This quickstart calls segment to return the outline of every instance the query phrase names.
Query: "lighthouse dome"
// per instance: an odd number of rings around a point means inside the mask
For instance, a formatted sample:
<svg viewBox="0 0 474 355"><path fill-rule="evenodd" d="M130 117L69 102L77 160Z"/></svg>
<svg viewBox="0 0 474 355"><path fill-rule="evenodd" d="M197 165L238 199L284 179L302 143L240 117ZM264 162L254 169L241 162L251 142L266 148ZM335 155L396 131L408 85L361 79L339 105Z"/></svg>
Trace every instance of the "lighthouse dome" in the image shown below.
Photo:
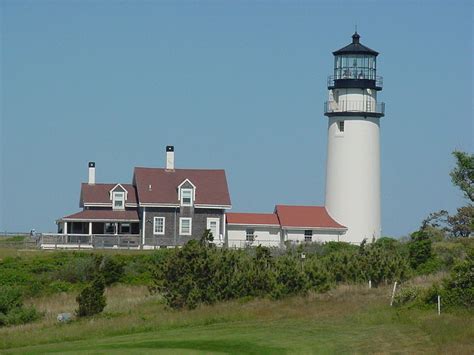
<svg viewBox="0 0 474 355"><path fill-rule="evenodd" d="M338 50L333 52L334 55L345 55L349 54L364 55L368 55L377 56L379 53L365 46L360 43L360 35L356 32L355 32L352 37L352 43Z"/></svg>

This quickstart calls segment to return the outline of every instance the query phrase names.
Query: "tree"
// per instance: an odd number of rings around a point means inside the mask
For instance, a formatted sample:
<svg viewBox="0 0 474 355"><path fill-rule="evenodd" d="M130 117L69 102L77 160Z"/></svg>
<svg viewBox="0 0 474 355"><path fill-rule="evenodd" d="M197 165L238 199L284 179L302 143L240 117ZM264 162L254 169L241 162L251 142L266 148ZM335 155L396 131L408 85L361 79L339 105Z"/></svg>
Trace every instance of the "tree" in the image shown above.
<svg viewBox="0 0 474 355"><path fill-rule="evenodd" d="M474 206L468 206L462 207L457 209L457 214L453 216L448 216L448 222L451 227L451 231L454 237L469 237L472 232L473 234L474 228Z"/></svg>
<svg viewBox="0 0 474 355"><path fill-rule="evenodd" d="M80 306L76 312L79 317L91 316L102 312L106 305L106 299L104 294L105 288L105 282L104 277L100 275L96 275L96 276L90 285L86 286L77 297L76 300Z"/></svg>
<svg viewBox="0 0 474 355"><path fill-rule="evenodd" d="M424 230L420 230L411 234L411 240L408 247L409 249L409 259L411 266L415 269L420 265L424 263L430 259L432 255L431 246L432 248L432 242L427 234Z"/></svg>
<svg viewBox="0 0 474 355"><path fill-rule="evenodd" d="M455 151L452 153L456 159L456 167L452 170L450 174L453 184L459 187L463 192L465 196L472 202L474 202L474 154L471 154L459 151Z"/></svg>

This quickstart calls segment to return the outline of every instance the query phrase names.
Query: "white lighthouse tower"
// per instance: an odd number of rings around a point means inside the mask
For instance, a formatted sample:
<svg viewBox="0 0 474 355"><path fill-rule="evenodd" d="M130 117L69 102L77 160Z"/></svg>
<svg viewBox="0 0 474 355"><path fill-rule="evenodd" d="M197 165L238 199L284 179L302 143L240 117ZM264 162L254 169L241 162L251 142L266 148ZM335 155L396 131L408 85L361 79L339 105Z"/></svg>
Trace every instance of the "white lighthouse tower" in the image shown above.
<svg viewBox="0 0 474 355"><path fill-rule="evenodd" d="M334 52L334 74L328 78L329 99L325 104L325 115L329 118L328 129L327 163L326 178L326 198L325 205L329 213L334 219L349 228L342 240L353 243L359 243L366 238L370 242L374 237L379 239L381 232L380 169L380 118L384 116L385 104L377 102L377 92L382 89L382 78L376 75L376 64L377 52L361 44L357 31L352 37L352 43Z"/></svg>

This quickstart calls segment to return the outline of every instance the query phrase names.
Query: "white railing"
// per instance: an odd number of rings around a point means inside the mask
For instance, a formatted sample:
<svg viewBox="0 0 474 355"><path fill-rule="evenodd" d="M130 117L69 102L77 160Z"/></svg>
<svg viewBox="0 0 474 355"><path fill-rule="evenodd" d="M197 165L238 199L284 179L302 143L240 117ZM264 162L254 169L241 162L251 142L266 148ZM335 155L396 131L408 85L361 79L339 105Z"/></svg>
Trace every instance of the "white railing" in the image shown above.
<svg viewBox="0 0 474 355"><path fill-rule="evenodd" d="M37 242L41 248L64 248L79 249L83 248L87 249L94 248L107 248L130 249L136 249L141 247L141 236L137 234L120 234L116 235L104 234L95 234L91 235L87 234L63 234L43 233Z"/></svg>
<svg viewBox="0 0 474 355"><path fill-rule="evenodd" d="M275 247L279 248L282 247L281 241L280 240L268 239L261 239L256 237L253 241L248 240L248 241L240 239L229 239L227 242L228 247L231 248L239 248L237 249L243 248L256 247L260 245L262 246L269 247Z"/></svg>
<svg viewBox="0 0 474 355"><path fill-rule="evenodd" d="M325 113L342 113L347 112L374 113L384 115L385 111L385 102L378 103L374 103L370 101L345 101L325 101Z"/></svg>

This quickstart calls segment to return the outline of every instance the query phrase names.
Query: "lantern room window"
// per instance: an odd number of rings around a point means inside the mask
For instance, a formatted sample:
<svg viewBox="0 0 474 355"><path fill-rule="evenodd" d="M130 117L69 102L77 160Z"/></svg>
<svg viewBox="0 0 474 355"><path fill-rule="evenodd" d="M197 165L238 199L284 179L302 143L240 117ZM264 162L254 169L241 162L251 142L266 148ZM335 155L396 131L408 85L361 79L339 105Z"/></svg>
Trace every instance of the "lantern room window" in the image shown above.
<svg viewBox="0 0 474 355"><path fill-rule="evenodd" d="M334 73L334 77L336 80L343 79L361 79L376 80L376 57L372 55L362 55L348 54L346 55L336 55L335 58Z"/></svg>

